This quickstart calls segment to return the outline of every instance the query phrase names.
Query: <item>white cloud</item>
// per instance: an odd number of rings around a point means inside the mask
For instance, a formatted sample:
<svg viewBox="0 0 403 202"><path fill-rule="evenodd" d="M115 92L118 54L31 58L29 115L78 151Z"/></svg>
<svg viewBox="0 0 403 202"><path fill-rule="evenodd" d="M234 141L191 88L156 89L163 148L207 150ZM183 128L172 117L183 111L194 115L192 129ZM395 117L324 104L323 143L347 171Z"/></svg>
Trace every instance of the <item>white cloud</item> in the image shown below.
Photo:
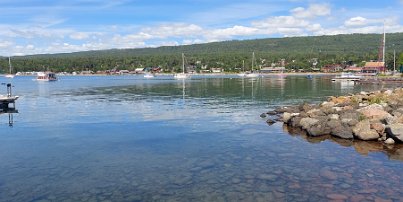
<svg viewBox="0 0 403 202"><path fill-rule="evenodd" d="M81 40L89 38L90 34L88 33L80 32L76 32L71 34L68 36L72 39L79 40Z"/></svg>
<svg viewBox="0 0 403 202"><path fill-rule="evenodd" d="M301 19L298 19L292 16L278 16L276 17L272 17L264 20L252 22L252 25L259 28L284 28L301 27L305 27L309 25L309 22L305 20Z"/></svg>
<svg viewBox="0 0 403 202"><path fill-rule="evenodd" d="M359 17L355 17L348 19L345 23L344 22L345 26L349 27L364 26L368 24L369 22L366 18L358 16Z"/></svg>
<svg viewBox="0 0 403 202"><path fill-rule="evenodd" d="M258 30L258 29L250 27L240 26L233 26L233 27L221 29L212 30L207 36L211 37L212 38L225 38L233 36L244 36L256 34L256 33Z"/></svg>
<svg viewBox="0 0 403 202"><path fill-rule="evenodd" d="M298 18L312 18L320 16L327 16L331 14L331 9L329 5L327 4L311 4L307 9L302 7L298 7L294 9L291 10L292 15Z"/></svg>
<svg viewBox="0 0 403 202"><path fill-rule="evenodd" d="M177 24L170 24L160 25L156 27L150 27L142 29L142 33L144 33L152 37L153 38L165 38L169 37L188 36L194 36L200 34L203 30L200 26L193 24L175 23Z"/></svg>
<svg viewBox="0 0 403 202"><path fill-rule="evenodd" d="M12 46L14 43L9 41L0 41L0 49L8 48Z"/></svg>

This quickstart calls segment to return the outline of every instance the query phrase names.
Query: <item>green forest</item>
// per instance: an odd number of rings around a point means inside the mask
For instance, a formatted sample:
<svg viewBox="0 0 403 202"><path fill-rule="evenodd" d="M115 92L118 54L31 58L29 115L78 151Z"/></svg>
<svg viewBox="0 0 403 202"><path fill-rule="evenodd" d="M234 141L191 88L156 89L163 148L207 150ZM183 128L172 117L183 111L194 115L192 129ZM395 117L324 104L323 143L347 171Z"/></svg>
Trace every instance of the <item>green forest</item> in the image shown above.
<svg viewBox="0 0 403 202"><path fill-rule="evenodd" d="M49 70L56 72L91 71L104 71L113 69L122 70L133 70L137 68L152 67L160 67L166 72L181 71L182 61L181 52L186 55L186 65L192 65L196 70L215 68L222 68L227 72L235 72L241 69L244 61L246 70L251 69L253 51L256 58L255 64L262 66L268 66L285 58L287 69L313 69L313 61L317 62L316 68L328 64L355 64L362 65L362 61L378 60L378 51L382 38L382 34L349 34L348 35L318 36L260 39L248 40L238 40L179 46L167 46L155 48L123 49L117 49L56 54L49 54L11 57L14 72L41 71ZM391 33L386 35L386 60L388 68L393 68L393 58L395 50L398 67L403 64L403 33ZM8 72L8 57L0 57L0 73Z"/></svg>

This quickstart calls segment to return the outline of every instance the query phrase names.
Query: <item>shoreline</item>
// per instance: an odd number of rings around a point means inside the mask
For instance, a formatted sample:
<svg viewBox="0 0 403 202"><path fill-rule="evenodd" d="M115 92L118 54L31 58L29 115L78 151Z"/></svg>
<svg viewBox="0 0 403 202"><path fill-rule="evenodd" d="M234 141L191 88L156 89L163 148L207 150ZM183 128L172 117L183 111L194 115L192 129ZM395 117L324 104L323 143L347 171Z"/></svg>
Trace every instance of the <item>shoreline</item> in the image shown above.
<svg viewBox="0 0 403 202"><path fill-rule="evenodd" d="M313 73L307 72L286 72L284 73L260 73L260 75L265 76L275 75L278 76L284 75L301 76L314 75L318 76L325 75L338 75L342 73L332 73L312 72ZM55 73L59 76L140 76L145 74L146 73L134 74L75 74L77 75L69 74L63 74ZM188 75L203 76L225 76L229 75L234 76L238 76L239 73L193 73ZM167 76L171 76L175 74L176 73L155 73L155 75ZM16 75L16 77L29 76L37 76L35 75ZM4 76L7 74L0 74L0 76Z"/></svg>

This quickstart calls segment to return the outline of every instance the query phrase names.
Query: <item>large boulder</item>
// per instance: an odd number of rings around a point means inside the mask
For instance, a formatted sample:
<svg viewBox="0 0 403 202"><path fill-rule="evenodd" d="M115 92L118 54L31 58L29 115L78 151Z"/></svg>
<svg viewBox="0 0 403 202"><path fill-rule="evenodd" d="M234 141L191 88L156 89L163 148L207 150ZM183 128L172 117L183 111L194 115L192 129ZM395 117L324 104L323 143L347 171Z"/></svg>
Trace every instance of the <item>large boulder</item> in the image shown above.
<svg viewBox="0 0 403 202"><path fill-rule="evenodd" d="M306 117L307 118L303 118L301 119L299 124L300 124L302 128L306 130L307 129L311 127L320 121L317 119Z"/></svg>
<svg viewBox="0 0 403 202"><path fill-rule="evenodd" d="M319 116L323 116L327 115L320 109L316 108L314 109L310 109L312 110L307 111L308 116L312 118L314 118Z"/></svg>
<svg viewBox="0 0 403 202"><path fill-rule="evenodd" d="M348 124L346 125L352 126L356 125L359 121L358 121L360 116L358 112L354 111L350 111L340 114L340 119L343 124Z"/></svg>
<svg viewBox="0 0 403 202"><path fill-rule="evenodd" d="M311 127L307 129L306 130L310 136L314 136L315 137L325 135L327 135L331 133L331 128L329 127L325 124L316 124Z"/></svg>
<svg viewBox="0 0 403 202"><path fill-rule="evenodd" d="M331 132L330 133L331 135L339 138L348 139L353 139L353 134L351 128L349 127L344 126L340 120L335 119L331 119L331 120L327 122L327 126L331 128Z"/></svg>
<svg viewBox="0 0 403 202"><path fill-rule="evenodd" d="M350 127L341 126L339 127L333 128L331 131L331 135L339 138L348 139L352 139L354 138L352 130Z"/></svg>
<svg viewBox="0 0 403 202"><path fill-rule="evenodd" d="M295 116L291 118L288 124L289 125L291 125L293 127L299 127L297 128L301 127L300 122L302 118L298 116Z"/></svg>
<svg viewBox="0 0 403 202"><path fill-rule="evenodd" d="M360 139L363 140L375 140L379 138L380 137L378 133L374 130L370 128L370 124L369 120L362 120L353 127L352 130L355 136Z"/></svg>
<svg viewBox="0 0 403 202"><path fill-rule="evenodd" d="M284 112L282 118L282 119L284 123L288 123L291 118L292 118L292 114L288 112Z"/></svg>
<svg viewBox="0 0 403 202"><path fill-rule="evenodd" d="M384 107L378 104L372 104L370 105L357 110L359 112L367 118L369 119L382 120L383 120L391 115L382 108Z"/></svg>
<svg viewBox="0 0 403 202"><path fill-rule="evenodd" d="M387 134L393 138L402 142L403 142L403 124L399 123L397 123L395 124L389 125L386 129Z"/></svg>

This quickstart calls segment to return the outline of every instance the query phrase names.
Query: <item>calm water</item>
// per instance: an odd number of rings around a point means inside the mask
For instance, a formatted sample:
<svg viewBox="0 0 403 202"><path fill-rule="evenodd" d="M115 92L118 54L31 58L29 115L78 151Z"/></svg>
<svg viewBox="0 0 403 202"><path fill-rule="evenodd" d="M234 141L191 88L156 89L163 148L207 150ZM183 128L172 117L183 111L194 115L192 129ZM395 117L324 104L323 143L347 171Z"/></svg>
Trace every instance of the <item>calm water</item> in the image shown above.
<svg viewBox="0 0 403 202"><path fill-rule="evenodd" d="M355 86L350 83L332 83L329 77L318 76L311 81L302 76L289 76L285 78L269 77L254 79L241 79L234 76L212 77L197 77L184 81L162 76L149 80L139 76L78 77L61 77L59 82L43 83L33 81L31 77L17 77L12 80L15 94L21 96L17 103L18 114L0 114L0 201L309 201L326 201L330 199L339 199L373 201L383 199L399 201L403 198L403 147L397 146L388 148L376 143L354 142L337 139L309 138L299 132L289 131L279 123L269 126L259 115L277 106L305 102L318 102L329 96L378 89L382 86ZM0 93L5 94L6 87L2 85ZM0 82L7 82L6 78L1 78Z"/></svg>

